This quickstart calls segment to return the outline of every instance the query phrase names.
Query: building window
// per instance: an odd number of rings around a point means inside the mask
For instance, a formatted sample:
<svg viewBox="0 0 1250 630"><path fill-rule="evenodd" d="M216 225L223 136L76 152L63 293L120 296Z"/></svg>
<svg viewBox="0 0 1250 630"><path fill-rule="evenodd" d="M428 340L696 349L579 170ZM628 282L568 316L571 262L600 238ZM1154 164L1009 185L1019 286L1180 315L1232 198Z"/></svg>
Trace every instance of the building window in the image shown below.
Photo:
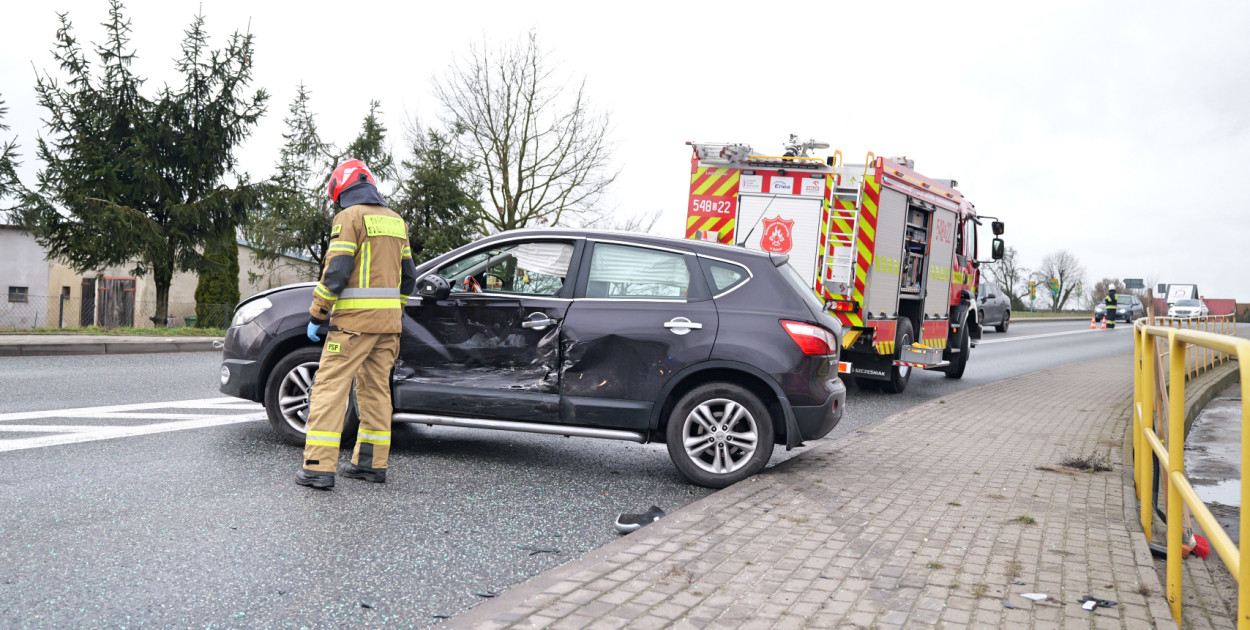
<svg viewBox="0 0 1250 630"><path fill-rule="evenodd" d="M24 303L28 302L28 287L22 287L10 286L8 289L8 301L11 303Z"/></svg>

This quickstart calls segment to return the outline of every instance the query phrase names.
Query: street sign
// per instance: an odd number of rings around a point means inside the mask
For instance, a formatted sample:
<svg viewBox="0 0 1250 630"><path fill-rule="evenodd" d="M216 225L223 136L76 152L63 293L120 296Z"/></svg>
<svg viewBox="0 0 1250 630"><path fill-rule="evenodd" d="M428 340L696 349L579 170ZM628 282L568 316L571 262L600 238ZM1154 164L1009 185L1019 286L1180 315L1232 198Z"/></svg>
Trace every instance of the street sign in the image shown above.
<svg viewBox="0 0 1250 630"><path fill-rule="evenodd" d="M1053 278L1050 281L1050 288L1052 295L1057 297L1060 291L1060 280Z"/></svg>
<svg viewBox="0 0 1250 630"><path fill-rule="evenodd" d="M1145 287L1143 279L1137 278L1124 278L1125 289L1144 289Z"/></svg>
<svg viewBox="0 0 1250 630"><path fill-rule="evenodd" d="M1036 289L1037 283L1034 281L1029 281L1029 292L1030 300L1032 301L1036 299Z"/></svg>

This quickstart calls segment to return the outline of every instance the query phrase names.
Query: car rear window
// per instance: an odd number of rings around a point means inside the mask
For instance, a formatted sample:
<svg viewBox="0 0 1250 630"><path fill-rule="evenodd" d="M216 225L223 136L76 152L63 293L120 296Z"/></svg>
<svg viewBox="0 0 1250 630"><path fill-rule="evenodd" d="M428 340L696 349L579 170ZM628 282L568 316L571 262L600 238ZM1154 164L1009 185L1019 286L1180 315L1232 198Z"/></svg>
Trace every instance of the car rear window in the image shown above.
<svg viewBox="0 0 1250 630"><path fill-rule="evenodd" d="M683 299L688 296L690 283L690 271L683 254L655 249L600 243L594 246L586 292L588 298L652 298Z"/></svg>
<svg viewBox="0 0 1250 630"><path fill-rule="evenodd" d="M813 313L819 313L824 309L824 305L816 295L813 289L807 285L798 271L793 268L788 262L777 269L786 281L804 300L813 310Z"/></svg>

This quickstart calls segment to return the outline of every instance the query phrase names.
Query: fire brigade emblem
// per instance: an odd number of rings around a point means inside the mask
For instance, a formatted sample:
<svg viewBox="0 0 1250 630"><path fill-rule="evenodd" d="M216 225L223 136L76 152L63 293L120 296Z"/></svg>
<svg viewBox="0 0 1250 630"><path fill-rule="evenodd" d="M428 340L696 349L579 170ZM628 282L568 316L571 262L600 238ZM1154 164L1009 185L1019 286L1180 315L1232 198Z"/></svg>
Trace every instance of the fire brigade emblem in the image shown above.
<svg viewBox="0 0 1250 630"><path fill-rule="evenodd" d="M787 253L793 248L792 231L795 221L782 219L779 215L772 219L763 219L763 232L760 245L762 250L775 253Z"/></svg>

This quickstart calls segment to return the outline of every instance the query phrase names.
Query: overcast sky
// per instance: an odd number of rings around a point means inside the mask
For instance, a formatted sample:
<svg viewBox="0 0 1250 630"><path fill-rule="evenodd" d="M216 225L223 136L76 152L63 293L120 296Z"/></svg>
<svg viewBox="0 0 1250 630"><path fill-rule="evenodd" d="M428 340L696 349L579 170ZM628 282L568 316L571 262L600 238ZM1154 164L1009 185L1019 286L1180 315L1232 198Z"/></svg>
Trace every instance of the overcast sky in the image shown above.
<svg viewBox="0 0 1250 630"><path fill-rule="evenodd" d="M310 90L324 136L344 144L355 134L372 98L381 101L396 150L406 118L434 121L438 112L430 83L475 42L514 42L532 28L564 78L585 79L591 104L611 114L616 163L623 171L606 202L623 214L663 210L656 232L677 237L683 233L689 178L689 140L744 142L772 154L791 133L828 142L855 163L865 152L913 158L922 175L955 179L980 212L1006 221L1006 239L1032 268L1048 252L1068 248L1087 266L1086 287L1104 276L1156 278L1165 283L1197 283L1205 296L1250 299L1246 244L1250 241L1250 205L1243 191L1250 162L1250 2L840 3L636 2L619 5L583 2L357 3L136 0L127 4L139 58L134 67L152 89L177 80L173 65L183 31L201 4L216 46L233 30L250 28L257 37L255 85L270 91L269 112L239 153L242 168L256 178L270 175L282 142L283 118L301 80ZM52 0L7 6L0 48L0 94L10 109L7 121L23 148L25 181L31 184L37 165L31 156L43 113L33 101L34 68L54 71L50 54L57 28L56 11L69 11L81 42L102 41L107 2Z"/></svg>

